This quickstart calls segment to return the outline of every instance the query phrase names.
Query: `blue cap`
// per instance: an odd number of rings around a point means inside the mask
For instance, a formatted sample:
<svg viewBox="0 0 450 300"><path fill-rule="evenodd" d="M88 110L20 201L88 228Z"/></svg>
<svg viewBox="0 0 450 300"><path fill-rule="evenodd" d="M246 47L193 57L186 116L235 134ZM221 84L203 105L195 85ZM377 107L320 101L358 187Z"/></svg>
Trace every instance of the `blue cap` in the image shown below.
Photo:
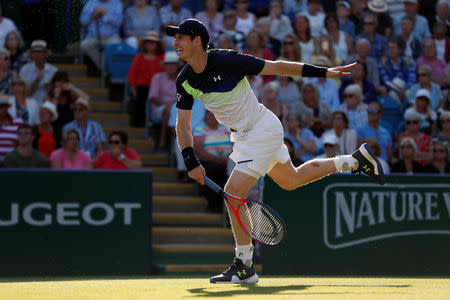
<svg viewBox="0 0 450 300"><path fill-rule="evenodd" d="M180 23L179 26L167 26L166 29L166 34L170 36L174 36L176 33L189 35L194 37L199 35L203 43L209 43L209 34L204 24L200 21L196 19L190 18L189 18Z"/></svg>

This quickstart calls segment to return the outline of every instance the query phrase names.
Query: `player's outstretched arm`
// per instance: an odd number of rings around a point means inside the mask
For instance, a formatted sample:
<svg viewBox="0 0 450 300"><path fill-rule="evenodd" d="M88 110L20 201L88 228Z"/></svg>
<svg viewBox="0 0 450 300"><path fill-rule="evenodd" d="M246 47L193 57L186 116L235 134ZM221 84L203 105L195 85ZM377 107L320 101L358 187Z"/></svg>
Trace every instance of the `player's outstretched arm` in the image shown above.
<svg viewBox="0 0 450 300"><path fill-rule="evenodd" d="M351 75L348 71L354 67L358 62L343 66L339 66L331 68L319 67L313 65L301 63L285 61L275 61L265 60L265 64L263 69L260 73L260 75L275 75L292 76L315 77L332 77L344 75Z"/></svg>

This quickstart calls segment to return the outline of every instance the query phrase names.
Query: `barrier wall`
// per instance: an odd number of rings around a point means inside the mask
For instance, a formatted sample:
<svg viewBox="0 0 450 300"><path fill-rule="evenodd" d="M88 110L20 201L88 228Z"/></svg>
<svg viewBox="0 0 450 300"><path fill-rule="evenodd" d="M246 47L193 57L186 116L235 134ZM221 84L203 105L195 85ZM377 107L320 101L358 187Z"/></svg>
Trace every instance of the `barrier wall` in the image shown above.
<svg viewBox="0 0 450 300"><path fill-rule="evenodd" d="M264 193L264 201L278 211L285 221L288 229L287 239L280 245L272 247L264 247L264 274L343 275L388 275L396 276L407 275L450 276L450 177L430 176L399 176L387 178L387 185L379 186L365 176L333 175L293 191L284 191L268 178L265 182Z"/></svg>
<svg viewBox="0 0 450 300"><path fill-rule="evenodd" d="M0 238L2 242L0 249L0 276L28 276L41 275L48 276L85 275L145 275L151 273L151 197L152 175L150 171L132 171L124 172L96 171L8 170L2 169L0 173L1 194L0 199Z"/></svg>

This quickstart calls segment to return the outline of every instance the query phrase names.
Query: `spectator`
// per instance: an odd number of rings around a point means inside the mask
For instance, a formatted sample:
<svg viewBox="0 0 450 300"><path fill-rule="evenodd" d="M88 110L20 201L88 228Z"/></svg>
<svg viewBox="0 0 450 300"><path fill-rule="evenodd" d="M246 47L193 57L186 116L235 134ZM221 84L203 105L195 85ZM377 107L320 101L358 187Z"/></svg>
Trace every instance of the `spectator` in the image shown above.
<svg viewBox="0 0 450 300"><path fill-rule="evenodd" d="M231 49L237 51L237 50L234 44L233 37L225 33L221 33L217 38L217 48L220 49Z"/></svg>
<svg viewBox="0 0 450 300"><path fill-rule="evenodd" d="M216 36L219 31L223 29L223 14L218 11L220 2L220 0L204 0L206 10L198 12L195 16L195 18L202 22L206 27L208 31L210 36Z"/></svg>
<svg viewBox="0 0 450 300"><path fill-rule="evenodd" d="M342 111L347 114L349 121L349 128L355 129L359 126L366 125L368 122L368 116L367 111L368 107L367 104L363 103L363 94L360 86L356 84L351 84L346 87L344 91L344 102L339 105L338 110Z"/></svg>
<svg viewBox="0 0 450 300"><path fill-rule="evenodd" d="M279 95L279 86L277 82L273 81L266 83L263 87L262 104L278 117L282 124L285 125L286 123L286 119L288 111L287 105L279 103L277 100Z"/></svg>
<svg viewBox="0 0 450 300"><path fill-rule="evenodd" d="M20 32L16 30L8 32L5 38L4 46L10 53L10 68L12 72L13 78L18 75L20 68L27 63L31 61L30 57L25 49L24 41Z"/></svg>
<svg viewBox="0 0 450 300"><path fill-rule="evenodd" d="M396 77L398 77L407 83L408 88L412 86L416 82L415 69L415 64L413 60L406 57L401 57L401 46L399 40L390 40L388 44L388 56L384 57L380 60L379 67L382 84L386 86Z"/></svg>
<svg viewBox="0 0 450 300"><path fill-rule="evenodd" d="M153 77L148 98L152 105L152 113L151 117L154 124L161 124L160 137L158 146L160 150L167 148L167 139L169 134L168 129L168 122L172 105L176 102L177 97L176 92L176 80L178 72L179 64L177 53L174 51L169 51L165 53L164 62L164 71L157 74Z"/></svg>
<svg viewBox="0 0 450 300"><path fill-rule="evenodd" d="M431 163L425 166L425 168L429 173L433 173L446 174L450 173L450 156L448 144L445 143L441 141L438 141L434 143L433 148L433 154Z"/></svg>
<svg viewBox="0 0 450 300"><path fill-rule="evenodd" d="M322 32L325 18L325 14L324 13L320 11L321 1L319 0L308 0L307 5L306 15L309 20L311 31L311 35L317 38L319 38Z"/></svg>
<svg viewBox="0 0 450 300"><path fill-rule="evenodd" d="M315 84L320 92L319 95L319 99L320 103L324 103L328 105L329 110L334 111L338 108L340 102L339 99L338 86L335 80L322 77L315 78L309 79L305 82L311 82ZM330 62L326 57L322 56L317 56L317 58L313 59L317 65L326 67L330 67L332 66Z"/></svg>
<svg viewBox="0 0 450 300"><path fill-rule="evenodd" d="M351 84L358 84L361 88L363 92L363 98L365 103L367 104L371 102L376 100L376 93L374 84L367 79L368 70L367 65L363 62L358 61L358 63L351 71L352 77L343 78L341 86L339 89L339 94L340 102L344 101L343 97L344 91L347 86Z"/></svg>
<svg viewBox="0 0 450 300"><path fill-rule="evenodd" d="M385 36L388 41L392 36L393 27L392 29L393 24L392 20L388 13L388 6L385 0L370 0L367 4L368 9L372 13L377 17L377 21L378 25L376 31L379 35Z"/></svg>
<svg viewBox="0 0 450 300"><path fill-rule="evenodd" d="M43 102L44 98L47 93L47 89L50 82L53 76L58 70L56 67L46 62L46 58L48 54L47 42L43 40L36 40L32 42L30 50L32 62L26 64L20 68L19 75L22 78L30 85L30 89L29 93L38 103L40 106Z"/></svg>
<svg viewBox="0 0 450 300"><path fill-rule="evenodd" d="M374 101L369 104L368 109L368 124L357 127L356 129L358 140L358 145L361 145L365 139L370 138L376 138L379 143L381 150L381 154L377 156L380 156L384 160L388 162L392 160L393 156L392 142L392 138L388 130L380 125L380 121L383 113L381 105L378 102Z"/></svg>
<svg viewBox="0 0 450 300"><path fill-rule="evenodd" d="M450 92L447 92L445 97L444 98L444 99L437 111L438 111L439 114L441 114L445 112L450 112Z"/></svg>
<svg viewBox="0 0 450 300"><path fill-rule="evenodd" d="M284 14L290 18L292 20L294 20L297 14L305 12L307 9L307 0L284 0L283 4L284 10Z"/></svg>
<svg viewBox="0 0 450 300"><path fill-rule="evenodd" d="M318 139L314 135L312 131L306 128L301 127L302 120L300 115L289 114L287 117L287 124L285 132L285 136L293 145L294 152L296 157L300 160L305 161L312 159L315 155L318 148Z"/></svg>
<svg viewBox="0 0 450 300"><path fill-rule="evenodd" d="M320 101L320 93L318 88L316 84L312 82L308 82L303 85L302 92L302 101L298 103L294 109L301 117L303 121L302 126L308 128L313 132L316 137L320 137L325 130L331 128L331 123L332 113L327 103Z"/></svg>
<svg viewBox="0 0 450 300"><path fill-rule="evenodd" d="M10 19L3 16L1 8L0 9L0 48L3 47L5 47L5 38L9 32L14 31L16 31L17 33L18 30L14 22Z"/></svg>
<svg viewBox="0 0 450 300"><path fill-rule="evenodd" d="M299 167L302 163L303 165L303 161L296 157L294 150L294 146L290 139L289 139L285 137L284 139L284 143L286 146L288 150L290 157L291 160L294 167Z"/></svg>
<svg viewBox="0 0 450 300"><path fill-rule="evenodd" d="M83 26L87 27L87 36L82 40L80 45L82 52L90 58L97 68L98 70L102 70L101 61L101 53L99 47L103 47L107 45L121 42L119 34L119 30L122 23L122 16L123 6L121 1L117 0L90 0L84 6L80 16L80 21Z"/></svg>
<svg viewBox="0 0 450 300"><path fill-rule="evenodd" d="M350 14L350 10L351 8L349 2L345 1L337 1L336 5L337 7L337 11L336 11L339 21L339 29L345 32L352 37L356 36L356 30L355 25L349 18Z"/></svg>
<svg viewBox="0 0 450 300"><path fill-rule="evenodd" d="M380 86L379 72L378 67L378 61L373 57L367 55L370 53L370 43L366 38L361 38L356 42L355 47L356 53L350 56L345 60L345 64L349 64L358 61L366 63L367 69L371 71L366 73L367 79L373 83L377 91Z"/></svg>
<svg viewBox="0 0 450 300"><path fill-rule="evenodd" d="M70 82L69 74L65 71L56 71L50 81L48 92L44 100L45 102L49 101L56 105L57 113L57 118L52 121L52 126L54 130L54 135L58 149L61 145L62 135L62 129L64 125L74 120L74 115L72 109L73 104L79 97L89 100L89 96L83 91Z"/></svg>
<svg viewBox="0 0 450 300"><path fill-rule="evenodd" d="M233 43L238 51L242 51L244 48L246 35L242 31L238 30L236 25L237 23L237 17L235 9L226 9L223 13L223 29L218 31L217 35L216 35L214 44L217 48L217 40L220 35L226 34L232 37Z"/></svg>
<svg viewBox="0 0 450 300"><path fill-rule="evenodd" d="M331 37L336 54L342 61L346 60L349 55L353 53L353 41L351 37L345 32L339 29L339 24L338 17L334 14L328 14L325 19L324 24L325 29L324 31Z"/></svg>
<svg viewBox="0 0 450 300"><path fill-rule="evenodd" d="M75 129L68 129L63 132L63 148L56 150L51 154L50 159L50 167L53 169L92 169L92 161L88 153L83 151L79 150L80 142L80 137L79 132Z"/></svg>
<svg viewBox="0 0 450 300"><path fill-rule="evenodd" d="M363 16L363 31L355 37L355 41L357 41L361 38L367 39L370 43L370 51L369 56L373 57L378 60L387 55L387 42L385 37L375 32L378 25L378 21L375 15L368 13Z"/></svg>
<svg viewBox="0 0 450 300"><path fill-rule="evenodd" d="M18 128L22 124L22 120L18 118L13 118L9 115L8 111L10 104L6 95L0 95L0 165L2 164L6 154L16 148L18 143L18 138L17 134Z"/></svg>
<svg viewBox="0 0 450 300"><path fill-rule="evenodd" d="M264 40L262 34L254 29L248 33L246 40L246 49L243 53L252 55L262 59L269 60L274 60L274 54L266 47L264 47ZM263 79L264 83L274 80L275 77L271 75L263 75Z"/></svg>
<svg viewBox="0 0 450 300"><path fill-rule="evenodd" d="M301 49L302 61L303 62L309 63L312 55L316 52L315 47L317 39L311 35L311 30L309 20L304 14L298 14L294 20L294 31L299 41L300 49Z"/></svg>
<svg viewBox="0 0 450 300"><path fill-rule="evenodd" d="M401 55L409 58L415 60L420 56L422 52L422 48L420 40L415 37L413 33L415 19L411 16L407 15L401 18L401 32L397 39L399 40L400 44L401 51Z"/></svg>
<svg viewBox="0 0 450 300"><path fill-rule="evenodd" d="M95 158L97 154L101 153L103 150L103 144L106 140L103 130L100 124L94 121L89 120L88 117L90 109L89 101L83 98L78 98L74 104L73 108L75 120L66 124L63 128L63 132L70 129L76 129L79 133L79 139L80 149L88 153L91 158Z"/></svg>
<svg viewBox="0 0 450 300"><path fill-rule="evenodd" d="M281 60L285 60L295 62L301 62L302 55L301 50L298 39L297 38L293 33L288 33L285 37L283 41L280 53L280 55L279 59Z"/></svg>
<svg viewBox="0 0 450 300"><path fill-rule="evenodd" d="M367 0L362 1L358 0L350 0L350 13L351 11L349 18L355 25L356 30L356 34L357 34L361 33L363 25L363 15L370 12L368 9L367 4Z"/></svg>
<svg viewBox="0 0 450 300"><path fill-rule="evenodd" d="M422 65L417 68L417 74L416 74L418 81L417 83L411 86L406 95L409 103L411 104L415 103L416 95L419 89L424 89L430 91L430 101L431 109L436 110L440 104L442 100L442 94L439 85L431 81L432 72L431 68L427 65Z"/></svg>
<svg viewBox="0 0 450 300"><path fill-rule="evenodd" d="M447 63L449 63L450 59L450 39L446 34L447 26L441 23L435 23L434 27L433 28L433 32L432 39L434 40L436 47L437 55L438 59L445 61Z"/></svg>
<svg viewBox="0 0 450 300"><path fill-rule="evenodd" d="M436 15L431 19L432 21L429 20L430 24L430 28L435 28L435 25L438 24L442 25L445 29L444 31L447 37L449 37L450 35L450 19L449 8L449 4L447 0L438 0L436 4Z"/></svg>
<svg viewBox="0 0 450 300"><path fill-rule="evenodd" d="M437 57L437 53L436 46L432 38L426 38L423 44L422 56L417 59L417 67L424 65L429 65L432 71L432 75L431 80L436 83L440 85L441 88L443 88L450 83L450 73L448 68L446 62L442 60Z"/></svg>
<svg viewBox="0 0 450 300"><path fill-rule="evenodd" d="M436 127L437 115L435 111L431 109L430 100L431 96L429 91L425 89L419 89L416 94L415 101L412 107L408 108L405 112L405 115L410 112L417 112L421 119L420 130L421 131L428 134L436 134Z"/></svg>
<svg viewBox="0 0 450 300"><path fill-rule="evenodd" d="M341 111L335 111L332 115L332 129L327 131L322 135L334 135L338 138L339 148L338 153L342 155L346 153L350 153L354 152L357 148L357 132L353 129L349 128L349 121L347 116L345 112Z"/></svg>
<svg viewBox="0 0 450 300"><path fill-rule="evenodd" d="M406 87L406 83L401 79L397 77L396 77L387 85L390 89L387 96L397 101L400 107L399 112L400 112L410 106L408 99L406 97L407 90Z"/></svg>
<svg viewBox="0 0 450 300"><path fill-rule="evenodd" d="M391 173L406 173L407 175L411 175L417 173L425 173L426 171L422 164L419 163L415 158L417 151L417 147L415 141L410 136L401 140L399 148L400 160L393 164L391 169Z"/></svg>
<svg viewBox="0 0 450 300"><path fill-rule="evenodd" d="M401 20L404 15L408 15L412 16L415 20L415 26L413 32L416 37L422 42L428 37L431 36L430 29L428 22L426 18L422 16L417 14L418 9L418 5L417 0L404 0L404 14L398 17L394 21L394 27L395 35L399 35L401 27Z"/></svg>
<svg viewBox="0 0 450 300"><path fill-rule="evenodd" d="M383 169L383 171L385 175L390 173L390 167L387 161L382 158L381 155L382 151L380 145L378 141L375 137L369 137L364 140L364 142L368 144L372 150L374 154L380 163Z"/></svg>
<svg viewBox="0 0 450 300"><path fill-rule="evenodd" d="M124 18L124 24L125 42L129 45L135 48L138 48L139 42L145 35L149 31L153 31L159 34L161 26L161 21L159 15L157 11L153 6L147 5L147 0L135 0L133 4L129 7L125 9Z"/></svg>
<svg viewBox="0 0 450 300"><path fill-rule="evenodd" d="M134 170L142 168L142 162L139 156L135 150L128 147L128 136L126 132L122 131L114 131L109 134L108 140L110 151L105 151L99 154L93 166L97 169L109 169L124 170L129 169Z"/></svg>
<svg viewBox="0 0 450 300"><path fill-rule="evenodd" d="M402 139L409 137L413 139L416 145L416 149L415 158L419 160L422 165L429 163L432 157L432 152L433 142L431 136L420 131L420 127L421 119L420 115L414 111L407 111L404 116L404 125L406 130L398 135L397 140L397 144L401 144Z"/></svg>
<svg viewBox="0 0 450 300"><path fill-rule="evenodd" d="M141 39L141 47L142 52L136 55L131 64L128 74L128 83L131 93L136 99L134 113L131 120L131 125L137 127L142 127L146 125L146 116L145 105L149 93L149 89L153 78L158 72L162 72L164 69L162 65L162 62L164 58L163 47L159 36L156 32L150 31Z"/></svg>
<svg viewBox="0 0 450 300"><path fill-rule="evenodd" d="M236 8L237 19L237 23L236 27L239 28L245 35L249 34L247 33L254 28L256 22L256 18L254 14L248 10L249 6L250 0L236 0L235 4Z"/></svg>
<svg viewBox="0 0 450 300"><path fill-rule="evenodd" d="M49 101L46 101L41 107L39 113L40 120L40 124L36 128L35 132L36 136L34 140L33 147L38 150L45 155L46 158L50 158L51 153L56 149L61 147L61 133L56 131L55 126L51 124L58 118L58 114L57 110L56 105Z"/></svg>
<svg viewBox="0 0 450 300"><path fill-rule="evenodd" d="M270 37L271 37L281 42L283 41L286 35L293 32L290 19L286 16L282 14L283 10L282 4L280 0L271 0L270 3L269 15L265 17L262 17L262 19L270 19Z"/></svg>
<svg viewBox="0 0 450 300"><path fill-rule="evenodd" d="M17 77L12 83L12 95L8 98L11 105L8 111L10 115L14 118L21 118L24 122L26 124L33 126L39 124L39 106L36 100L27 96L27 92L28 88L27 84L21 77Z"/></svg>
<svg viewBox="0 0 450 300"><path fill-rule="evenodd" d="M192 13L189 9L182 7L184 0L169 0L169 4L166 5L160 8L159 12L161 20L162 26L162 32L165 33L165 29L167 26L172 25L178 26L179 23L188 18L192 18ZM168 36L165 34L163 36L163 42L167 48L169 46L173 44L173 37Z"/></svg>
<svg viewBox="0 0 450 300"><path fill-rule="evenodd" d="M232 144L230 140L229 130L224 126L218 123L212 112L206 110L204 125L197 126L194 130L193 136L194 140L194 146L197 156L204 167L205 167L206 175L215 182L222 186L226 183L227 177L227 164L228 158L232 151ZM208 210L214 212L222 212L222 207L223 199L205 186L202 190L208 201Z"/></svg>
<svg viewBox="0 0 450 300"><path fill-rule="evenodd" d="M440 114L439 118L441 126L441 130L440 130L438 135L435 136L438 141L442 141L448 144L450 144L450 111L444 111Z"/></svg>
<svg viewBox="0 0 450 300"><path fill-rule="evenodd" d="M298 85L291 77L285 76L277 76L276 82L278 83L279 87L277 102L281 104L286 104L288 107L288 109L292 109L300 101L301 97L300 91Z"/></svg>
<svg viewBox="0 0 450 300"><path fill-rule="evenodd" d="M11 89L13 79L12 74L10 67L10 53L7 49L3 48L0 48L0 93L3 94L9 94L9 93Z"/></svg>
<svg viewBox="0 0 450 300"><path fill-rule="evenodd" d="M322 138L322 142L324 149L324 153L320 154L314 158L332 158L338 155L339 151L339 146L338 139L335 135L331 134L327 134L329 135L323 135Z"/></svg>
<svg viewBox="0 0 450 300"><path fill-rule="evenodd" d="M49 165L47 158L40 152L32 148L33 141L35 138L35 134L33 131L31 126L26 124L21 124L18 129L18 144L17 148L10 152L6 154L4 161L4 167L9 168L47 168Z"/></svg>
<svg viewBox="0 0 450 300"><path fill-rule="evenodd" d="M334 47L333 40L329 35L322 35L319 40L318 45L316 49L316 53L310 58L310 63L318 65L331 67L340 65L342 63L342 59L337 55ZM340 80L339 78L332 80Z"/></svg>

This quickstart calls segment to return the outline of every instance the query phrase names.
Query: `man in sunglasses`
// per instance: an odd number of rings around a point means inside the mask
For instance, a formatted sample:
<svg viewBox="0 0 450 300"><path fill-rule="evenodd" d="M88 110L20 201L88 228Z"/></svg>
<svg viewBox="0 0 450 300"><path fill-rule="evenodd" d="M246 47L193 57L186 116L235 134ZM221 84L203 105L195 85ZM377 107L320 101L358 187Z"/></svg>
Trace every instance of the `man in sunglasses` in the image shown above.
<svg viewBox="0 0 450 300"><path fill-rule="evenodd" d="M392 137L388 130L381 126L380 122L382 115L382 108L379 102L374 101L369 104L368 109L368 124L360 126L356 128L358 141L358 145L361 145L365 139L372 137L377 139L380 145L381 151L380 157L387 161L392 160L394 156L392 146Z"/></svg>
<svg viewBox="0 0 450 300"><path fill-rule="evenodd" d="M100 169L120 169L124 170L129 169L139 169L142 167L142 163L136 151L133 149L127 147L128 140L128 136L126 132L122 131L114 131L110 133L108 139L109 147L109 151L105 151L100 154L97 158L94 164L94 167Z"/></svg>

